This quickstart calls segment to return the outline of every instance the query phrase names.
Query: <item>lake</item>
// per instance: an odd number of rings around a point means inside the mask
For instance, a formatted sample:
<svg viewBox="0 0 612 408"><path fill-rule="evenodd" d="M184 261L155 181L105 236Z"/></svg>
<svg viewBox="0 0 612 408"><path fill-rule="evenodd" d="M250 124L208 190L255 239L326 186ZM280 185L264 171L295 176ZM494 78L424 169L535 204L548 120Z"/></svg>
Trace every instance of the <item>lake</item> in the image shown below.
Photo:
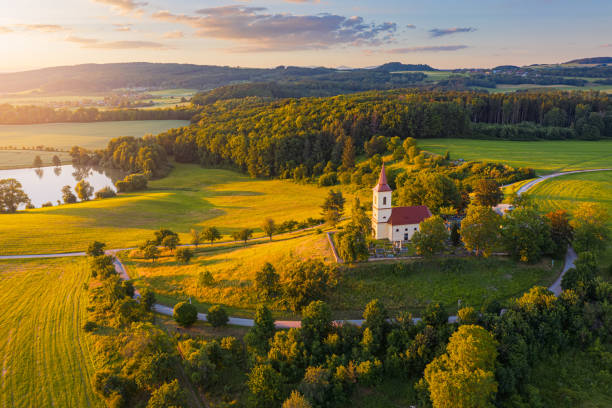
<svg viewBox="0 0 612 408"><path fill-rule="evenodd" d="M71 186L74 194L74 187L80 180L85 180L93 186L94 192L108 186L116 191L114 183L122 178L126 175L118 170L112 170L87 166L62 165L57 167L49 167L5 170L0 170L0 180L3 179L13 178L20 182L24 191L29 197L33 205L38 208L44 203L48 202L52 202L54 206L57 205L57 200L62 200L62 196L61 189L67 185Z"/></svg>

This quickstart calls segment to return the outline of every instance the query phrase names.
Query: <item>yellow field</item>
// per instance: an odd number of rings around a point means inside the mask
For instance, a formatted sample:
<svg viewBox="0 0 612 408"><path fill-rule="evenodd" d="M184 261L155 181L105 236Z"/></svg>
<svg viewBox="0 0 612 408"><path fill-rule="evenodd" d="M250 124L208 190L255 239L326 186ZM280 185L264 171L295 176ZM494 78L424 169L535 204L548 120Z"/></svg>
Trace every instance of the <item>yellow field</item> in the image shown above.
<svg viewBox="0 0 612 408"><path fill-rule="evenodd" d="M72 157L66 152L51 152L43 151L21 150L0 150L0 170L6 169L23 168L27 168L32 167L35 157L40 155L44 166L50 166L54 155L59 156L63 164L72 163Z"/></svg>
<svg viewBox="0 0 612 408"><path fill-rule="evenodd" d="M0 358L2 366L2 375L0 379L0 407L99 407L103 406L91 388L91 379L94 369L82 325L86 321L88 292L82 286L89 280L85 260L54 259L50 260L0 261L0 305L2 309L0 316Z"/></svg>

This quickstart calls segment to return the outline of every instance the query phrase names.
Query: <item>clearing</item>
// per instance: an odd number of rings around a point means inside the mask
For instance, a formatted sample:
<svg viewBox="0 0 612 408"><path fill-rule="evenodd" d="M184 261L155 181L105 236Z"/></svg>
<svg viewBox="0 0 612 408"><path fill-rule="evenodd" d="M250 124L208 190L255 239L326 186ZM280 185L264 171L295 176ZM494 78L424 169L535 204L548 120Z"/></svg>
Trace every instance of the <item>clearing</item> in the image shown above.
<svg viewBox="0 0 612 408"><path fill-rule="evenodd" d="M91 388L91 380L94 370L86 336L82 328L87 316L88 291L83 288L89 277L86 260L55 259L43 260L0 261L0 302L3 312L0 316L0 358L2 362L2 375L0 383L0 407L102 407L103 405Z"/></svg>
<svg viewBox="0 0 612 408"><path fill-rule="evenodd" d="M533 167L539 175L562 171L603 168L609 167L612 162L612 140L588 141L514 141L492 140L456 139L418 139L418 146L424 150L439 154L449 151L452 159L477 160L482 161L501 162L516 167Z"/></svg>

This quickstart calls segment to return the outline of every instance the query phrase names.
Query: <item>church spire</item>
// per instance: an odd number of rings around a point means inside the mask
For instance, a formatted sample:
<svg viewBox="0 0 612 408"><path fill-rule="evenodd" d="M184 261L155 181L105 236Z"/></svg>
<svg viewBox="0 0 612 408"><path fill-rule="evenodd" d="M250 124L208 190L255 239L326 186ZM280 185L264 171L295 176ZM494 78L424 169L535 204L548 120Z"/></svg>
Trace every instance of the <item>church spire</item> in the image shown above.
<svg viewBox="0 0 612 408"><path fill-rule="evenodd" d="M379 192L392 191L387 182L386 172L384 162L382 165L380 174L379 179L377 184L374 188L374 190Z"/></svg>

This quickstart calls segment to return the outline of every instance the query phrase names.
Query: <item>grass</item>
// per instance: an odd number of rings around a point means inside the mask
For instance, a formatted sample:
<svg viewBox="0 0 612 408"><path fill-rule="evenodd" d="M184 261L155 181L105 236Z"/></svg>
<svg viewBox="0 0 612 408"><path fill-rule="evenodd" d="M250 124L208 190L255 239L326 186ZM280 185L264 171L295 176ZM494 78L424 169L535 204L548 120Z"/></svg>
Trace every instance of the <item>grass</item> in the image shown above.
<svg viewBox="0 0 612 408"><path fill-rule="evenodd" d="M602 359L599 353L572 349L551 357L537 364L532 374L529 385L537 390L535 394L542 404L538 406L565 408L606 408L612 406L612 348L609 344L603 347L608 358Z"/></svg>
<svg viewBox="0 0 612 408"><path fill-rule="evenodd" d="M189 229L216 225L228 239L228 234L245 227L257 229L256 234L263 235L258 228L268 216L278 223L291 219L301 221L311 217L320 218L320 207L328 192L328 188L319 188L313 185L302 185L287 181L253 179L234 171L215 169L204 169L196 165L177 165L168 177L150 182L148 191L123 194L115 198L25 211L13 214L3 214L0 226L0 255L75 251L84 250L91 241L96 240L107 242L109 248L122 248L136 246L152 237L153 231L163 227L172 229L180 233L182 242L189 242ZM345 197L350 204L350 193L345 192Z"/></svg>
<svg viewBox="0 0 612 408"><path fill-rule="evenodd" d="M416 406L418 400L414 386L416 382L414 379L408 380L397 378L385 378L384 382L374 387L368 388L362 386L358 387L351 398L351 406L358 408L396 408Z"/></svg>
<svg viewBox="0 0 612 408"><path fill-rule="evenodd" d="M69 149L76 144L89 149L104 148L112 137L127 136L141 137L148 133L157 134L172 128L185 126L190 122L178 120L148 120L146 121L126 121L79 123L65 123L18 125L0 125L0 146L13 146L20 147L25 146L29 147L42 145L65 149Z"/></svg>
<svg viewBox="0 0 612 408"><path fill-rule="evenodd" d="M518 141L455 139L420 139L418 145L425 150L440 154L449 151L452 159L479 160L484 161L501 162L516 167L530 167L535 169L538 174L547 174L552 172L610 167L612 160L612 141Z"/></svg>
<svg viewBox="0 0 612 408"><path fill-rule="evenodd" d="M558 209L564 209L571 213L580 203L589 202L596 203L604 207L610 216L609 223L612 234L612 171L603 171L601 172L583 173L567 175L558 177L539 183L529 191L529 197L535 201L543 211L550 211ZM612 265L612 247L610 244L601 261L601 266Z"/></svg>
<svg viewBox="0 0 612 408"><path fill-rule="evenodd" d="M71 156L65 152L31 151L33 150L0 150L0 170L6 169L25 168L32 167L35 157L40 156L45 166L51 165L53 156L58 155L63 163L71 163Z"/></svg>
<svg viewBox="0 0 612 408"><path fill-rule="evenodd" d="M563 91L587 91L594 90L606 93L612 93L612 85L605 85L590 83L583 87L559 84L553 85L523 84L498 84L496 88L472 87L474 89L482 91L487 91L491 93L504 93L515 92L519 90L540 90Z"/></svg>
<svg viewBox="0 0 612 408"><path fill-rule="evenodd" d="M260 302L253 288L255 275L268 261L278 269L285 263L293 259L322 258L330 261L332 257L325 234L319 234L309 231L276 237L271 243L267 240L244 244L202 245L189 265L177 264L172 254L167 253L154 263L135 257L122 256L128 272L138 288L149 288L155 291L158 300L167 305L173 305L179 301L190 299L202 311L206 311L211 304L223 304L233 316L252 316L252 312ZM216 281L211 287L198 287L197 279L199 272L210 271ZM275 310L277 317L288 316L277 307L272 306Z"/></svg>
<svg viewBox="0 0 612 408"><path fill-rule="evenodd" d="M0 261L0 303L3 312L0 316L0 357L2 361L2 375L0 383L0 407L99 407L103 406L91 388L91 378L93 374L93 364L87 348L87 340L81 327L86 319L87 293L83 286L88 281L88 273L83 260L54 260Z"/></svg>
<svg viewBox="0 0 612 408"><path fill-rule="evenodd" d="M350 318L359 314L371 299L380 299L392 312L409 311L418 316L430 302L438 302L446 307L449 312L455 314L459 299L463 306L471 306L477 309L494 300L502 302L519 295L535 285L549 286L559 274L562 265L557 261L553 267L550 260L545 260L536 265L522 265L507 259L495 257L489 259L466 258L462 259L437 259L422 261L409 271L394 271L393 261L358 265L351 268L344 274L334 296L330 303L335 310L343 310Z"/></svg>

